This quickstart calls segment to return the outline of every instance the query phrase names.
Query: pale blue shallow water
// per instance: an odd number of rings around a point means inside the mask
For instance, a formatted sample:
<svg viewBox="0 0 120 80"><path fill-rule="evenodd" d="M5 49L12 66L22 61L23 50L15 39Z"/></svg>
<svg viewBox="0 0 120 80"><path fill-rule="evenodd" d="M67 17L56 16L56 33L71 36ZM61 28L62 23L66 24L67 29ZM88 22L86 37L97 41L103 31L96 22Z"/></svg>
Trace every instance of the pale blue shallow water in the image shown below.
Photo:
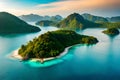
<svg viewBox="0 0 120 80"><path fill-rule="evenodd" d="M14 35L16 34L6 35L0 35L0 80L120 80L120 35L114 37L110 37L100 32L105 29L87 29L81 32L77 32L79 33L94 36L98 38L99 41L100 42L95 45L91 46L81 45L76 45L70 48L66 55L58 59L53 60L48 62L46 62L43 64L41 64L37 62L33 62L29 61L25 62L20 62L19 60L10 58L10 54L13 53L11 52L19 48L22 44L26 44L29 40L31 40L41 34L50 30L57 30L56 28L52 27L44 27L46 28L42 28L42 31L38 33L30 34Z"/></svg>

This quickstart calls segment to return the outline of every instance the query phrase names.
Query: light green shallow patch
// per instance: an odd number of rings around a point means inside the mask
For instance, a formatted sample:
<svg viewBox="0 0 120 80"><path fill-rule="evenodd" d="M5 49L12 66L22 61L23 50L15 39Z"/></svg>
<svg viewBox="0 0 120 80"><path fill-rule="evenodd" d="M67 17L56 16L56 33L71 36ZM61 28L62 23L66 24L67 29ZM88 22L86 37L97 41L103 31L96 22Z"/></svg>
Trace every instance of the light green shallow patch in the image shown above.
<svg viewBox="0 0 120 80"><path fill-rule="evenodd" d="M23 63L28 65L32 67L48 67L62 62L68 60L72 58L73 54L68 54L60 58L48 61L47 61L42 64L40 62L28 60L29 61L24 61Z"/></svg>

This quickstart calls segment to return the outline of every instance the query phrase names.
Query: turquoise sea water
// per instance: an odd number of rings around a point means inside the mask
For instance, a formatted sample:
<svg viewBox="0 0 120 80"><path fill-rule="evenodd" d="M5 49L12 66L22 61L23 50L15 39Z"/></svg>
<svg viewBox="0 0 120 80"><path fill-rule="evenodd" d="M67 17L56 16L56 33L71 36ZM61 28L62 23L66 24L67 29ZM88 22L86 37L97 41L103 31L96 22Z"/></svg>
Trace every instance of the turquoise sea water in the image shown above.
<svg viewBox="0 0 120 80"><path fill-rule="evenodd" d="M41 34L50 30L57 30L57 28L51 27L44 27L46 28L42 28L42 31L38 33L28 34L17 35L13 34L9 35L0 35L0 80L120 80L120 35L114 37L110 37L100 32L105 29L87 29L81 32L81 31L77 33L79 33L89 35L97 37L99 41L100 42L95 45L91 46L82 45L80 44L72 47L68 50L67 55L64 56L58 59L52 60L43 64L41 64L38 62L33 62L29 61L25 62L21 62L18 60L10 57L10 54L15 50L19 48L22 44L26 44L29 40L31 40Z"/></svg>

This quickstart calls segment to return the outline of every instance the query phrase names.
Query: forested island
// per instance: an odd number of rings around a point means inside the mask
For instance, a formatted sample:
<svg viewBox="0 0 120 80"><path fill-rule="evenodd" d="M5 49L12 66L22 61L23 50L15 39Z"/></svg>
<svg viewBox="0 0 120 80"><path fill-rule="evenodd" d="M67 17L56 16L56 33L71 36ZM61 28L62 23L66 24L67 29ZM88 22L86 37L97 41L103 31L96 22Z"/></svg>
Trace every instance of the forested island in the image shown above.
<svg viewBox="0 0 120 80"><path fill-rule="evenodd" d="M9 13L5 12L0 12L0 33L3 34L16 33L29 33L36 32L40 31L40 28L30 25L23 21L17 17Z"/></svg>
<svg viewBox="0 0 120 80"><path fill-rule="evenodd" d="M98 41L95 37L91 36L81 35L76 33L76 32L69 30L59 30L55 31L47 32L48 33L43 34L37 38L34 38L32 42L31 40L27 45L22 45L20 49L19 50L18 54L22 56L23 58L24 59L39 58L39 59L46 58L54 57L59 56L61 52L63 52L65 48L76 44L96 44Z"/></svg>
<svg viewBox="0 0 120 80"><path fill-rule="evenodd" d="M120 33L118 29L116 28L108 28L107 30L101 31L104 33L110 35L118 35Z"/></svg>
<svg viewBox="0 0 120 80"><path fill-rule="evenodd" d="M98 16L96 16L89 14L83 14L81 15L77 13L72 13L74 14L71 14L62 20L57 22L58 21L44 20L46 21L42 20L44 21L39 21L35 24L37 25L44 26L53 26L67 30L79 30L89 28L111 28L115 27L116 28L120 28L120 22L108 22L110 21L106 18Z"/></svg>

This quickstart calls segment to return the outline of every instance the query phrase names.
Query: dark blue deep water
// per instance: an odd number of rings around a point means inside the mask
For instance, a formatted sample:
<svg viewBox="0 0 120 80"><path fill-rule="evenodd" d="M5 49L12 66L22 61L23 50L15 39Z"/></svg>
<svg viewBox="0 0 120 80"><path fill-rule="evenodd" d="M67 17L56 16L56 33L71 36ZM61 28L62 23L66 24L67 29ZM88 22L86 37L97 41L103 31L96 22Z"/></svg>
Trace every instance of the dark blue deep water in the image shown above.
<svg viewBox="0 0 120 80"><path fill-rule="evenodd" d="M100 32L105 29L87 29L81 32L81 31L77 33L79 33L94 36L98 38L99 41L100 42L95 45L91 46L81 45L76 45L72 47L68 50L67 54L59 59L51 60L53 61L46 62L43 64L41 64L37 62L28 61L26 62L20 62L19 60L15 59L10 56L14 50L18 49L22 44L26 44L29 40L31 40L41 34L50 30L56 30L56 28L52 27L44 27L46 28L42 28L42 31L38 33L28 34L17 35L13 34L9 35L0 35L0 80L120 80L120 35L112 37L106 35Z"/></svg>

